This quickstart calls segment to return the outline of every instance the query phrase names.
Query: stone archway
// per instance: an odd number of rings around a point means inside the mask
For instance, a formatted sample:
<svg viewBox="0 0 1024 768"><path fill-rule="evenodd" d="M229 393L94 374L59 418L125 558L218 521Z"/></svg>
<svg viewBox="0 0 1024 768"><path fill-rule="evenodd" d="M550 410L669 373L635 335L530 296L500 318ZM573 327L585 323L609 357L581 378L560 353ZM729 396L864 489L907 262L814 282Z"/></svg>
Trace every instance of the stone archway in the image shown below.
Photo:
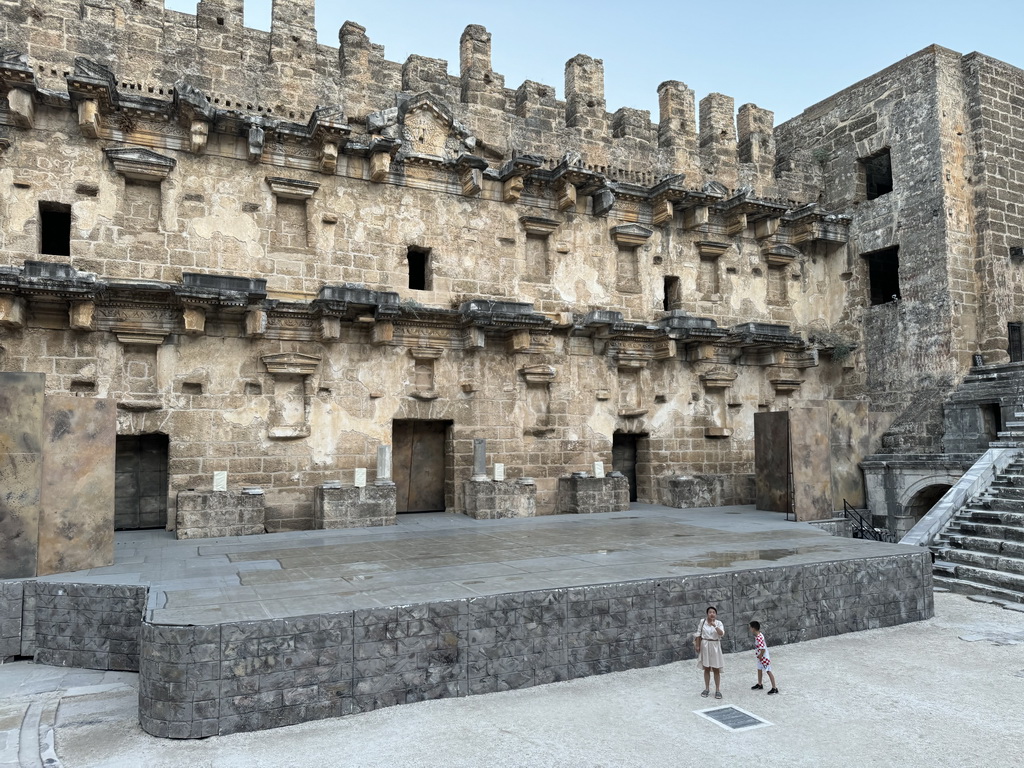
<svg viewBox="0 0 1024 768"><path fill-rule="evenodd" d="M905 506L903 511L905 516L911 518L916 524L942 497L952 486L949 484L939 483L926 486L917 491Z"/></svg>

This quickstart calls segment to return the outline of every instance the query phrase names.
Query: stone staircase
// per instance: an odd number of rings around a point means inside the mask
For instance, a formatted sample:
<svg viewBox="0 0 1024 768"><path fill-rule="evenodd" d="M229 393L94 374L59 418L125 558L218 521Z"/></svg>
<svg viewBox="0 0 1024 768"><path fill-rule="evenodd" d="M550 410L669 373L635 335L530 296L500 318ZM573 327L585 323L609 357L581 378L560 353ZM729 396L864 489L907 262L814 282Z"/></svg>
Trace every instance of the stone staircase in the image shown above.
<svg viewBox="0 0 1024 768"><path fill-rule="evenodd" d="M984 492L975 497L953 517L931 546L934 556L934 584L961 593L980 594L1008 602L1024 604L1024 458L1017 458L998 475ZM1024 444L1024 420L1006 423L1006 432L999 432L999 441L993 445L1010 446ZM1017 413L1017 419L1024 418L1024 413Z"/></svg>

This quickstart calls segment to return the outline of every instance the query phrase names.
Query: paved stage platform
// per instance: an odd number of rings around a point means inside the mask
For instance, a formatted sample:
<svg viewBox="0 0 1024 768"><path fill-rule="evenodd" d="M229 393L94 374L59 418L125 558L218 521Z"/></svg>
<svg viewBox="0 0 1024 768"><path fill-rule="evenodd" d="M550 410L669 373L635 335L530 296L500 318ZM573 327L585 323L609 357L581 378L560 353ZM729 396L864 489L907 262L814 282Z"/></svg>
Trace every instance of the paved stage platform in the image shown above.
<svg viewBox="0 0 1024 768"><path fill-rule="evenodd" d="M510 689L693 658L690 639L707 604L716 604L727 629L724 651L747 646L746 622L760 619L775 645L922 619L932 616L930 556L919 548L842 538L749 506L684 510L635 503L628 512L483 521L450 514L406 515L389 528L294 532L234 538L178 541L164 531L118 533L114 566L24 582L24 637L34 638L33 654L45 664L140 670L140 720L153 735L192 738L271 727L425 699Z"/></svg>

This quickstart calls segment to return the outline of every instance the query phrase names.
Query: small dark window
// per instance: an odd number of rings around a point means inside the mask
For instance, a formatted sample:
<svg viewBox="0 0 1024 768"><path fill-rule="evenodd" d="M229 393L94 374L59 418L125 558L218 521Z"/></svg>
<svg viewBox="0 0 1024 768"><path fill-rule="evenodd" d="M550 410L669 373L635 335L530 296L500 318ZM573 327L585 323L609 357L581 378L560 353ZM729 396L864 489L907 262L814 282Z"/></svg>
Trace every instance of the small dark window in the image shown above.
<svg viewBox="0 0 1024 768"><path fill-rule="evenodd" d="M871 200L887 194L893 191L893 181L891 163L890 150L887 148L877 154L861 160L865 183L865 199Z"/></svg>
<svg viewBox="0 0 1024 768"><path fill-rule="evenodd" d="M413 290L431 290L429 270L429 262L430 250L413 247L409 247L407 255L408 265L408 287Z"/></svg>
<svg viewBox="0 0 1024 768"><path fill-rule="evenodd" d="M224 18L222 17L217 17L216 21L218 25L224 26L225 22Z"/></svg>
<svg viewBox="0 0 1024 768"><path fill-rule="evenodd" d="M681 308L681 289L680 278L677 276L664 276L664 300L663 307L665 311L669 311Z"/></svg>
<svg viewBox="0 0 1024 768"><path fill-rule="evenodd" d="M899 270L898 246L864 254L864 258L868 261L869 269L870 301L873 306L887 303L900 299Z"/></svg>
<svg viewBox="0 0 1024 768"><path fill-rule="evenodd" d="M1008 325L1008 353L1010 358L1010 362L1024 362L1024 323L1018 322L1010 322Z"/></svg>
<svg viewBox="0 0 1024 768"><path fill-rule="evenodd" d="M40 253L49 255L70 256L71 218L71 205L49 202L39 202Z"/></svg>

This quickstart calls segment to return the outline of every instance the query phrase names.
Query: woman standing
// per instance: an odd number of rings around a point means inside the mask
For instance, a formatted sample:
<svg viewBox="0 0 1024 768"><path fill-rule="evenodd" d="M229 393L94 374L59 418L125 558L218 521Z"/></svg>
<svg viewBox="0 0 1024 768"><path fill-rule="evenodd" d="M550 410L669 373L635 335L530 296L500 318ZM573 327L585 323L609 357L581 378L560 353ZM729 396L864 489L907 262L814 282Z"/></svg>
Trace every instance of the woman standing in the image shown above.
<svg viewBox="0 0 1024 768"><path fill-rule="evenodd" d="M698 665L703 668L705 688L701 693L702 697L709 697L710 678L713 671L715 687L715 699L721 699L720 682L721 672L724 666L724 659L721 647L721 639L725 633L723 623L717 619L717 609L713 606L709 606L706 611L706 618L702 620L694 637L695 647L698 653Z"/></svg>

